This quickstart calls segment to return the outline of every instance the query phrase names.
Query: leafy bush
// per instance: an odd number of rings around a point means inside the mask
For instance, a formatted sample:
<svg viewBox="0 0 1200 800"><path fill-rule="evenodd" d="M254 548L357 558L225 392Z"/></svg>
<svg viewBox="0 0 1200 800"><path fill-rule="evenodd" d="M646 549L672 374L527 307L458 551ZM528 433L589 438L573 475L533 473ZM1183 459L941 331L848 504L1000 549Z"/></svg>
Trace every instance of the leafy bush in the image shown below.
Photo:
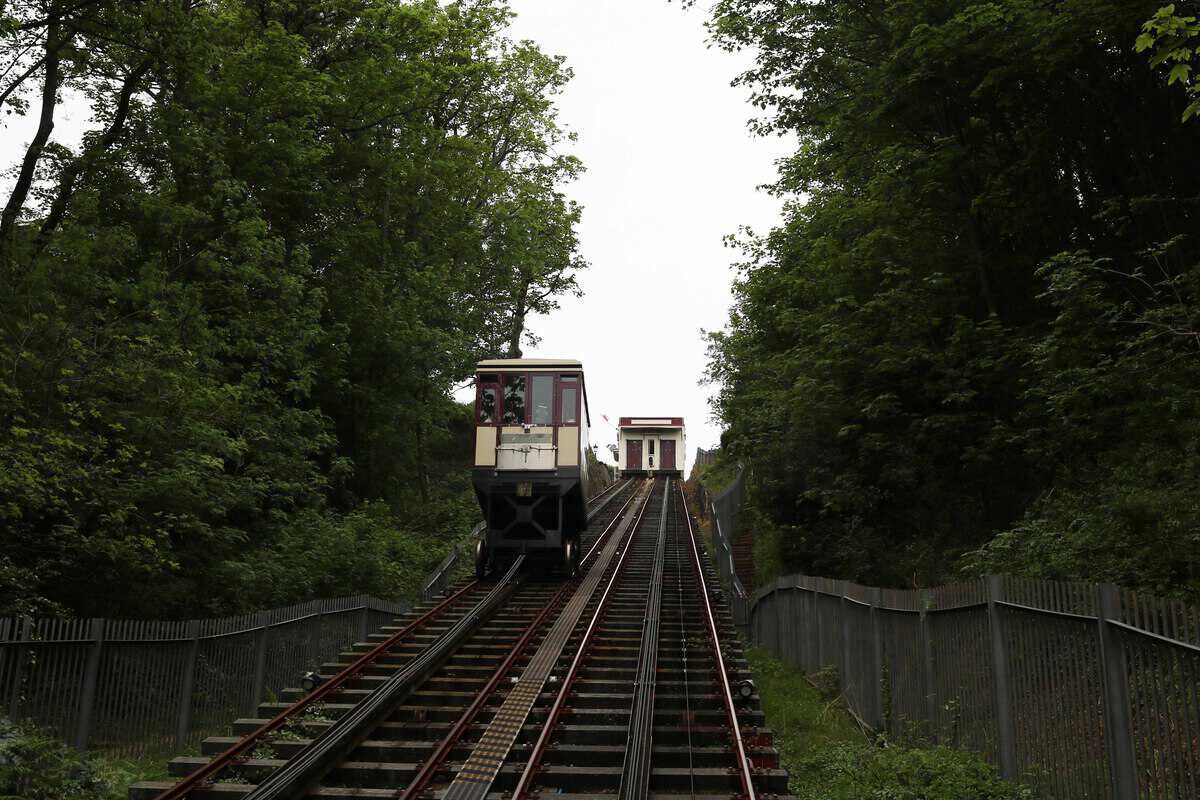
<svg viewBox="0 0 1200 800"><path fill-rule="evenodd" d="M28 726L16 724L0 718L0 798L30 800L99 800L119 797L128 783L125 776L95 755L80 753L56 739Z"/></svg>
<svg viewBox="0 0 1200 800"><path fill-rule="evenodd" d="M973 752L942 747L877 747L867 740L843 709L806 680L802 672L787 666L761 649L753 648L747 651L769 726L774 732L783 767L789 771L789 791L801 800L1031 800L1034 796L1029 788L1002 780L994 768ZM812 676L819 683L836 682L836 671L823 671Z"/></svg>
<svg viewBox="0 0 1200 800"><path fill-rule="evenodd" d="M992 766L973 753L944 747L921 748L915 749L894 747L876 751L867 759L861 778L859 793L849 796L866 800L1028 800L1035 796L1029 788L1003 780Z"/></svg>

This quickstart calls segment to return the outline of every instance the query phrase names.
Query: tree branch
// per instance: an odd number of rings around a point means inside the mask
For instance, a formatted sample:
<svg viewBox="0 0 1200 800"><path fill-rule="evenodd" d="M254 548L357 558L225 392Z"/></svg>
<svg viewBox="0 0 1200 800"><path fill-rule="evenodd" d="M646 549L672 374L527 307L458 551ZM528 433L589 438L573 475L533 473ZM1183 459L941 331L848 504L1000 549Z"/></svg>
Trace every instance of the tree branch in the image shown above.
<svg viewBox="0 0 1200 800"><path fill-rule="evenodd" d="M8 87L0 94L0 107L16 89L45 62L46 56L42 55L20 76Z"/></svg>
<svg viewBox="0 0 1200 800"><path fill-rule="evenodd" d="M60 49L58 16L53 16L49 21L46 40L45 73L42 95L42 104L38 129L25 154L18 179L0 219L0 262L7 258L16 222L32 183L36 167L54 126L54 114L57 102L57 92L60 80Z"/></svg>
<svg viewBox="0 0 1200 800"><path fill-rule="evenodd" d="M47 216L40 229L34 247L35 254L40 253L48 243L49 235L57 228L64 216L79 177L90 169L95 160L117 142L123 132L128 115L132 96L137 92L139 83L150 69L151 59L145 59L123 81L113 120L100 138L79 157L62 171L58 190Z"/></svg>

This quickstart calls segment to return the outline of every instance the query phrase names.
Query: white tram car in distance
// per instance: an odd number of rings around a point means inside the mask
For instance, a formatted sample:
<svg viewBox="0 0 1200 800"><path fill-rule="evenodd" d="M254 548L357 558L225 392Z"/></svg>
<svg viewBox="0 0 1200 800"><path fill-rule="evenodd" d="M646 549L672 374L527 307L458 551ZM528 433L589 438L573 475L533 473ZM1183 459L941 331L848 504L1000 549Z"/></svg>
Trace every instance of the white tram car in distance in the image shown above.
<svg viewBox="0 0 1200 800"><path fill-rule="evenodd" d="M618 473L621 477L643 475L652 476L659 475L682 476L683 462L686 446L684 422L682 417L619 417L617 445Z"/></svg>
<svg viewBox="0 0 1200 800"><path fill-rule="evenodd" d="M476 574L480 578L521 554L562 568L573 575L580 562L580 538L588 523L584 493L587 475L586 453L590 423L581 361L561 359L492 359L477 364L473 484L487 527L476 549Z"/></svg>

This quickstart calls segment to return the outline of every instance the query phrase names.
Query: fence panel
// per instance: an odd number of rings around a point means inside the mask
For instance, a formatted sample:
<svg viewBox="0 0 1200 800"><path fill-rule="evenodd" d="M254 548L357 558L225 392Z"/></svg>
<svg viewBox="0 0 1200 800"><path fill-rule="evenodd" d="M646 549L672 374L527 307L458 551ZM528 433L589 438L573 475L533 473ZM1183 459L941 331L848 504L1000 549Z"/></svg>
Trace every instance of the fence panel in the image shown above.
<svg viewBox="0 0 1200 800"><path fill-rule="evenodd" d="M1173 798L1190 796L1179 792L1179 787L1188 786L1195 792L1200 789L1200 609L1127 592L1121 599L1122 627L1119 636L1126 660L1133 732L1133 745L1141 790L1147 798Z"/></svg>
<svg viewBox="0 0 1200 800"><path fill-rule="evenodd" d="M0 711L14 719L30 720L78 746L128 758L156 754L198 743L203 737L227 730L234 717L254 714L259 700L276 697L286 686L295 685L302 671L315 667L408 609L405 605L362 596L312 602L250 615L218 619L179 621L99 620L2 618L0 626Z"/></svg>
<svg viewBox="0 0 1200 800"><path fill-rule="evenodd" d="M1200 783L1200 609L1088 583L995 578L920 592L871 589L824 578L794 575L779 579L752 598L749 627L754 642L806 671L836 666L844 699L855 716L901 740L933 740L978 751L1012 777L1032 785L1046 798L1132 800L1193 798ZM1111 595L1108 611L1102 600Z"/></svg>
<svg viewBox="0 0 1200 800"><path fill-rule="evenodd" d="M992 578L996 594L985 580L923 592L879 591L813 576L788 576L761 590L751 601L749 627L753 641L806 672L835 666L848 707L868 724L900 740L934 740L975 750L1013 777L1035 786L1044 798L1133 800L1195 797L1200 781L1200 609L1088 583ZM1113 611L1105 611L1097 600L1111 590ZM1005 756L1004 729L1011 728L1011 755Z"/></svg>
<svg viewBox="0 0 1200 800"><path fill-rule="evenodd" d="M926 717L926 691L924 677L924 655L921 643L921 624L919 612L915 609L902 609L893 604L896 598L889 598L885 592L881 615L885 675L881 678L884 683L884 717L883 730L895 737L905 739L924 738L929 735L929 721Z"/></svg>
<svg viewBox="0 0 1200 800"><path fill-rule="evenodd" d="M735 626L746 636L749 632L750 597L736 574L733 559L733 538L736 534L745 481L744 471L739 471L735 481L721 493L711 500L713 523L713 557L720 582L729 592L729 604Z"/></svg>
<svg viewBox="0 0 1200 800"><path fill-rule="evenodd" d="M991 665L991 640L986 608L979 604L931 610L930 617L934 671L933 698L936 716L932 728L936 739L952 746L966 746L979 752L994 763L998 763L998 732L996 728L995 695Z"/></svg>

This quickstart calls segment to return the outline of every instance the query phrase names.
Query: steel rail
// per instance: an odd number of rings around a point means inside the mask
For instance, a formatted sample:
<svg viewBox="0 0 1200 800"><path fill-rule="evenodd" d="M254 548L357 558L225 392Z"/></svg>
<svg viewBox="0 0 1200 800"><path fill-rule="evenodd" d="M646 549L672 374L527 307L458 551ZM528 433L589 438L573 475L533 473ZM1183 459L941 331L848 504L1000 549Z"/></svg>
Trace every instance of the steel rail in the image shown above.
<svg viewBox="0 0 1200 800"><path fill-rule="evenodd" d="M245 795L245 800L272 800L301 794L328 764L345 755L365 736L366 732L411 692L416 681L420 680L445 659L474 628L506 599L518 583L517 577L526 556L519 555L505 574L481 600L449 630L406 663L381 686L374 690L297 755L272 773Z"/></svg>
<svg viewBox="0 0 1200 800"><path fill-rule="evenodd" d="M625 562L633 547L633 541L653 493L648 493L632 525L623 550L609 579L575 653L568 671L561 684L559 691L543 725L529 758L515 787L509 796L514 800L521 800L529 795L530 786L564 707L566 698L578 673L589 644L599 624L600 619L606 609L609 596L621 574Z"/></svg>
<svg viewBox="0 0 1200 800"><path fill-rule="evenodd" d="M675 557L675 578L677 593L677 610L680 628L680 643L685 709L684 717L686 729L688 757L689 797L694 799L696 795L695 780L694 747L692 727L693 715L690 694L690 679L688 667L688 638L685 624L683 576L683 568L680 560L679 531L677 526L672 532L675 538L675 545L672 549Z"/></svg>
<svg viewBox="0 0 1200 800"><path fill-rule="evenodd" d="M524 652L536 633L541 628L552 611L558 608L580 582L579 578L565 583L552 597L525 630L520 638L486 684L477 694L472 703L456 722L452 729L441 741L406 788L397 791L397 796L403 800L415 800L431 782L451 752L515 662ZM584 567L601 542L605 541L619 522L622 514L635 499L632 495L617 512L606 528L598 537L588 555L581 563L581 575L585 571Z"/></svg>
<svg viewBox="0 0 1200 800"><path fill-rule="evenodd" d="M181 800L231 766L244 754L252 750L262 738L284 726L289 720L336 691L383 655L435 618L464 595L479 585L479 581L472 581L443 600L374 648L361 656L328 680L250 733L206 764L157 796L154 800Z"/></svg>
<svg viewBox="0 0 1200 800"><path fill-rule="evenodd" d="M720 644L720 639L713 610L708 595L707 585L685 494L683 498L684 515L686 519L694 566L705 611L705 619L714 657L716 661L720 687L737 757L739 775L746 800L755 800L756 796L754 788L750 762L747 756L741 734L726 668Z"/></svg>
<svg viewBox="0 0 1200 800"><path fill-rule="evenodd" d="M646 602L639 651L639 656L626 740L627 742L618 794L619 800L642 800L649 795L649 787L652 770L654 712L662 604L662 587L666 547L667 521L671 506L671 481L668 476L665 484Z"/></svg>
<svg viewBox="0 0 1200 800"><path fill-rule="evenodd" d="M630 496L616 513L609 525L601 535L597 537L588 550L581 559L580 566L580 573L582 576L583 570L583 566L589 562L603 545L613 528L617 524L628 507L637 497L637 493L633 492ZM632 479L627 483L632 484Z"/></svg>
<svg viewBox="0 0 1200 800"><path fill-rule="evenodd" d="M239 762L260 743L263 738L276 731L311 706L339 690L349 681L410 636L438 617L464 595L480 585L481 581L473 580L443 599L415 620L364 654L326 681L267 721L201 767L156 796L154 800L185 800L196 790L212 782L220 773ZM592 513L598 513L608 502L631 484L632 479L621 483L616 481L592 500L604 500ZM585 558L590 558L596 549L595 543Z"/></svg>

